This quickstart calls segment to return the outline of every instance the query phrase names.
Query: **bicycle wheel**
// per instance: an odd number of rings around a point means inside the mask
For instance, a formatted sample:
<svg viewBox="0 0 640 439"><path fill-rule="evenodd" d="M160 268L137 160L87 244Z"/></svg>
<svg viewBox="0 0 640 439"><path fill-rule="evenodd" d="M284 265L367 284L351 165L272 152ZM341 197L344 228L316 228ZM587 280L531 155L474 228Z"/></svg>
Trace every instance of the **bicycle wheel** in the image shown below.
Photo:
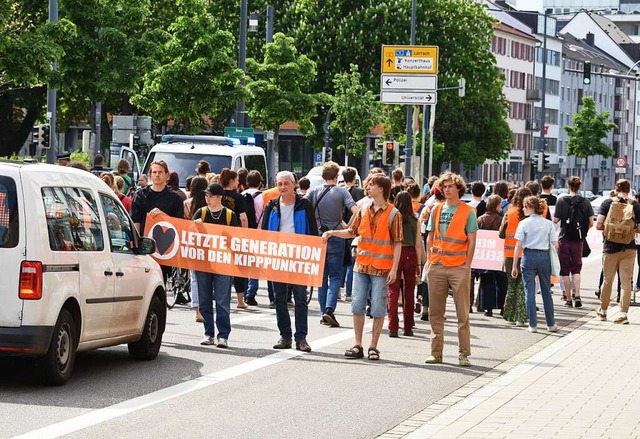
<svg viewBox="0 0 640 439"><path fill-rule="evenodd" d="M175 305L179 294L180 274L179 269L175 267L172 267L171 272L167 279L165 287L166 289L166 300L168 309L172 309Z"/></svg>
<svg viewBox="0 0 640 439"><path fill-rule="evenodd" d="M313 287L309 287L311 288L307 290L307 298L306 302L308 305L311 301L313 296L313 292L314 288Z"/></svg>
<svg viewBox="0 0 640 439"><path fill-rule="evenodd" d="M187 303L191 303L191 282L190 273L188 269L180 269L180 291L185 299L186 299Z"/></svg>

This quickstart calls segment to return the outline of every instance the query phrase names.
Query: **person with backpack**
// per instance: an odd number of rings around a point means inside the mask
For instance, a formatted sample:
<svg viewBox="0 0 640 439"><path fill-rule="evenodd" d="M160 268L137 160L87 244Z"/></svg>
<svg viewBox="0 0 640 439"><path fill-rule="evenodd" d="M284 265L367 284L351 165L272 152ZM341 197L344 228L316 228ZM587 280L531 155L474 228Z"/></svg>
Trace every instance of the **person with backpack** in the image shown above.
<svg viewBox="0 0 640 439"><path fill-rule="evenodd" d="M260 188L263 182L262 176L258 170L253 170L248 173L246 180L248 188L241 193L244 198L249 228L256 229L261 227L261 223L264 205L263 202L262 192ZM244 298L246 305L255 306L259 306L256 297L259 284L259 279L248 278L247 287Z"/></svg>
<svg viewBox="0 0 640 439"><path fill-rule="evenodd" d="M604 240L603 251L603 260L604 280L600 297L600 307L595 310L602 321L607 321L607 310L609 305L613 281L617 270L619 269L621 281L622 297L619 316L613 322L619 324L628 324L627 312L629 308L632 288L633 271L636 257L635 234L640 231L640 204L630 198L630 182L625 179L621 179L616 182L617 197L603 201L598 214L596 225L596 230L602 230Z"/></svg>
<svg viewBox="0 0 640 439"><path fill-rule="evenodd" d="M560 224L559 247L558 254L561 268L560 272L566 293L566 307L572 307L574 303L571 294L572 289L569 275L571 274L575 288L575 308L583 307L580 295L580 275L582 266L583 244L589 230L593 225L593 209L589 201L578 194L582 181L578 176L572 176L568 181L569 196L558 198L553 221Z"/></svg>

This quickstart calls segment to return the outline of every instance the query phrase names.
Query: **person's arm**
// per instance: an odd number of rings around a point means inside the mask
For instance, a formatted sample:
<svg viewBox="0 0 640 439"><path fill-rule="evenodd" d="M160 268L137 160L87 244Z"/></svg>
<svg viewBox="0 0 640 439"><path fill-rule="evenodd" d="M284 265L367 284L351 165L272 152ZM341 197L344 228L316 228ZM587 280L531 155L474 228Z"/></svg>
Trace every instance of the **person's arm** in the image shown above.
<svg viewBox="0 0 640 439"><path fill-rule="evenodd" d="M331 230L327 231L322 234L322 239L324 243L326 243L330 237L335 237L345 239L355 238L353 237L357 236L348 229L343 229L341 230Z"/></svg>
<svg viewBox="0 0 640 439"><path fill-rule="evenodd" d="M241 227L248 228L248 218L246 212L242 212L239 216Z"/></svg>
<svg viewBox="0 0 640 439"><path fill-rule="evenodd" d="M513 278L517 278L518 276L518 262L520 258L520 255L522 251L522 243L519 239L516 242L516 247L515 247L511 274Z"/></svg>
<svg viewBox="0 0 640 439"><path fill-rule="evenodd" d="M606 218L604 215L599 214L597 217L596 225L596 229L601 231L604 230L604 222Z"/></svg>
<svg viewBox="0 0 640 439"><path fill-rule="evenodd" d="M470 269L472 261L474 256L476 244L476 241L477 231L472 232L467 235L468 242L468 246L466 258L465 267Z"/></svg>
<svg viewBox="0 0 640 439"><path fill-rule="evenodd" d="M402 246L402 241L398 241L394 243L393 262L392 267L387 277L386 284L389 285L393 284L395 282L397 275L397 271L401 254Z"/></svg>
<svg viewBox="0 0 640 439"><path fill-rule="evenodd" d="M422 239L420 231L420 224L418 221L416 224L416 229L415 246L417 258L416 276L420 276L422 267L421 263L422 259L422 252L423 250Z"/></svg>
<svg viewBox="0 0 640 439"><path fill-rule="evenodd" d="M433 243L433 234L431 231L427 236L427 241L425 251L426 249L426 263L424 269L428 270L430 266L430 256L431 250Z"/></svg>

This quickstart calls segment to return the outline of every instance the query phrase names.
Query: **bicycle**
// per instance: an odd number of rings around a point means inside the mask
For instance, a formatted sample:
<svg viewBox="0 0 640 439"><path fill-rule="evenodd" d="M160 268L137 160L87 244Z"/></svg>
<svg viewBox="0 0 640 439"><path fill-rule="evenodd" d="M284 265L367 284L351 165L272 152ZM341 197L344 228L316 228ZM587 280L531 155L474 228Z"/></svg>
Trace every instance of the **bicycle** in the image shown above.
<svg viewBox="0 0 640 439"><path fill-rule="evenodd" d="M181 296L185 299L187 303L191 302L191 298L190 294L191 284L189 270L175 267L172 267L170 276L167 278L166 287L167 308L172 309L177 303L179 297Z"/></svg>

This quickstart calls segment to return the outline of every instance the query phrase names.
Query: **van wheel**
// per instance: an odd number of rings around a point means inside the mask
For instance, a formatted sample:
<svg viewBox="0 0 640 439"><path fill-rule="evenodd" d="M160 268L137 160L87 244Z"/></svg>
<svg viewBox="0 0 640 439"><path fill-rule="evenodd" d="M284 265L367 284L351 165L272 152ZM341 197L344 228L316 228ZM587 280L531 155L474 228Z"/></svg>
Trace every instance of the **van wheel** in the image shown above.
<svg viewBox="0 0 640 439"><path fill-rule="evenodd" d="M42 358L38 360L38 365L41 373L40 378L44 383L52 385L62 385L69 379L73 371L76 356L77 340L77 332L76 325L69 311L65 309L62 309L54 329L52 337L47 354Z"/></svg>
<svg viewBox="0 0 640 439"><path fill-rule="evenodd" d="M128 344L129 353L134 359L147 361L155 359L159 352L162 340L162 322L164 307L160 300L154 296L151 301L143 330L142 336L139 340Z"/></svg>

